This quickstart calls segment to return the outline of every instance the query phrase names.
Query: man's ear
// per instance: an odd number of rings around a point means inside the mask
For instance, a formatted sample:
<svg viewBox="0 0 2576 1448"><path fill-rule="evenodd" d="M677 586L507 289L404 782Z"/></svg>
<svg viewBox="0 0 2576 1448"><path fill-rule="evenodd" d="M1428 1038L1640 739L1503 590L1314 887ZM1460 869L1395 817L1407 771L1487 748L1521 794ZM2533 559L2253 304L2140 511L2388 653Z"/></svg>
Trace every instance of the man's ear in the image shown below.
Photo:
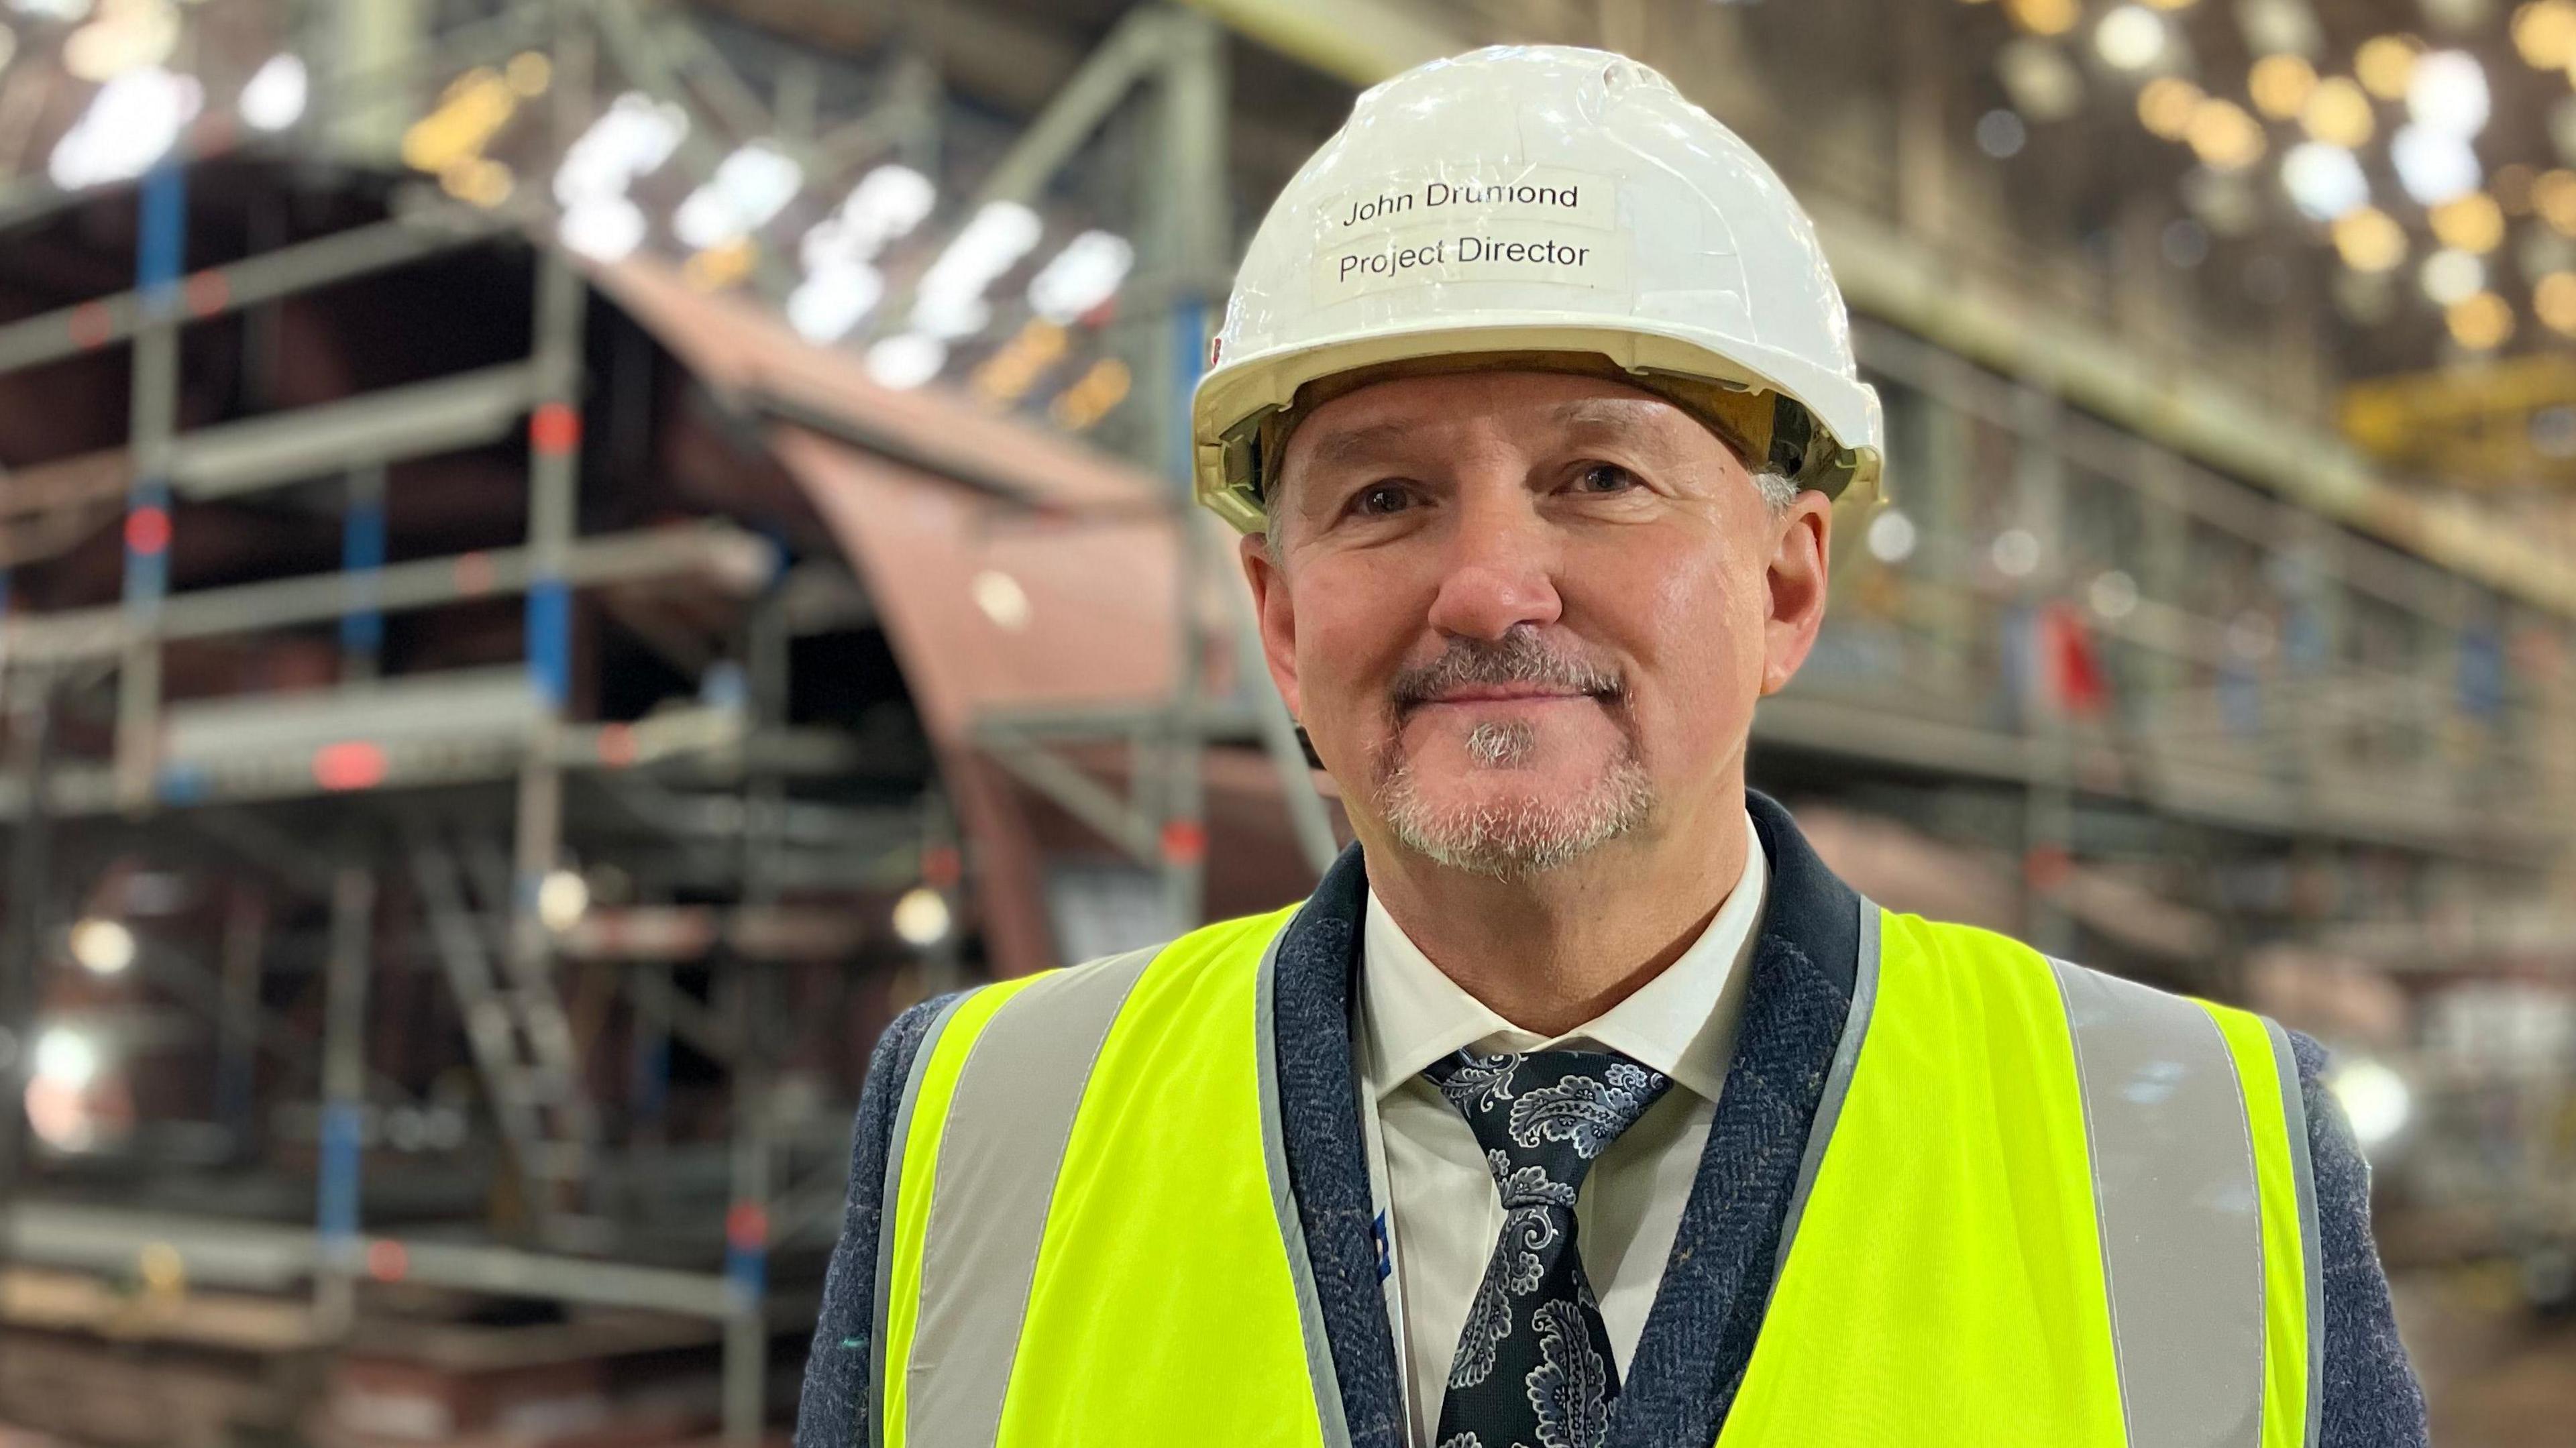
<svg viewBox="0 0 2576 1448"><path fill-rule="evenodd" d="M1774 542L1766 575L1767 607L1762 695L1774 694L1791 682L1810 651L1823 620L1827 598L1832 515L1830 501L1818 491L1801 492L1773 521Z"/></svg>
<svg viewBox="0 0 2576 1448"><path fill-rule="evenodd" d="M1293 719L1302 715L1296 668L1294 611L1280 558L1274 555L1266 535L1252 534L1238 540L1238 555L1253 597L1266 666Z"/></svg>

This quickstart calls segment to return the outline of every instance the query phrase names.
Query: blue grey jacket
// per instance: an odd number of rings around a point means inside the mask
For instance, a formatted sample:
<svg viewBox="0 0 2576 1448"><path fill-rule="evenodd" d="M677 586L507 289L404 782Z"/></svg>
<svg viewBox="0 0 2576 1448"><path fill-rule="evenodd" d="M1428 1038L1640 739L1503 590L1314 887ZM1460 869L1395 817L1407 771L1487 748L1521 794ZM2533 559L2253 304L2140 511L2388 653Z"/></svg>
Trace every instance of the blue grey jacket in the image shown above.
<svg viewBox="0 0 2576 1448"><path fill-rule="evenodd" d="M1706 1448L1715 1441L1747 1366L1769 1294L1777 1244L1807 1138L1852 998L1859 943L1859 896L1821 863L1779 805L1757 794L1748 803L1771 865L1771 886L1734 1055L1670 1261L1611 1421L1613 1448ZM1354 1448L1403 1448L1404 1432L1394 1347L1380 1292L1350 1032L1366 885L1356 846L1334 864L1282 939L1277 960L1279 1081L1288 1163ZM2368 1170L2320 1074L2326 1054L2312 1039L2294 1035L2314 1164L2323 1268L2321 1448L2411 1448L2428 1443L2424 1402L2394 1324L2387 1284L2368 1230ZM847 1210L805 1376L795 1441L802 1448L848 1448L865 1443L879 1220L887 1146L903 1083L938 1001L904 1012L879 1041L858 1108Z"/></svg>

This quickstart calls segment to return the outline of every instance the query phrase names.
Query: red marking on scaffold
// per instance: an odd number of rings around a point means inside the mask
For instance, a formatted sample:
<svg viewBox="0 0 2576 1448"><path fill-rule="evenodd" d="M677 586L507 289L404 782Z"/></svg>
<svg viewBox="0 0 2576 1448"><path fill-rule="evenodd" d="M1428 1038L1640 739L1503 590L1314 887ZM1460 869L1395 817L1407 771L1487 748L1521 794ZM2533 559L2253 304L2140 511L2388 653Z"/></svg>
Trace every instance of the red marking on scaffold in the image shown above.
<svg viewBox="0 0 2576 1448"><path fill-rule="evenodd" d="M757 1202L741 1201L733 1204L728 1211L726 1221L726 1237L729 1245L738 1250L759 1250L766 1245L769 1229L769 1217L764 1207Z"/></svg>
<svg viewBox="0 0 2576 1448"><path fill-rule="evenodd" d="M85 348L100 346L110 340L113 331L111 314L105 303L91 302L75 307L67 320L67 331L71 341L76 345Z"/></svg>
<svg viewBox="0 0 2576 1448"><path fill-rule="evenodd" d="M159 506L147 505L128 512L124 530L125 542L129 552L139 555L158 555L169 547L173 528L167 510Z"/></svg>
<svg viewBox="0 0 2576 1448"><path fill-rule="evenodd" d="M488 555L480 550L459 555L453 565L453 581L459 592L466 595L478 595L489 592L496 582L496 570Z"/></svg>
<svg viewBox="0 0 2576 1448"><path fill-rule="evenodd" d="M387 759L380 746L368 741L343 741L324 746L315 753L312 767L314 779L324 790L343 791L371 788L382 783L387 775Z"/></svg>
<svg viewBox="0 0 2576 1448"><path fill-rule="evenodd" d="M623 768L634 764L640 756L640 749L633 726L623 723L609 723L602 726L598 734L597 747L598 756L603 766L611 768Z"/></svg>
<svg viewBox="0 0 2576 1448"><path fill-rule="evenodd" d="M206 270L194 274L186 280L183 298L189 311L199 317L211 316L221 311L230 300L229 281L220 271Z"/></svg>
<svg viewBox="0 0 2576 1448"><path fill-rule="evenodd" d="M535 409L530 419L530 436L532 447L541 454L558 455L571 452L578 444L580 435L580 420L578 412L568 404L561 402L548 402Z"/></svg>
<svg viewBox="0 0 2576 1448"><path fill-rule="evenodd" d="M377 1239L369 1244L365 1254L366 1269L371 1277L378 1281L391 1283L401 1281L407 1276L409 1268L408 1250L401 1242L389 1239Z"/></svg>
<svg viewBox="0 0 2576 1448"><path fill-rule="evenodd" d="M2043 893L2053 893L2066 883L2073 871L2071 856L2064 847L2056 845L2038 845L2027 851L2024 860L2025 879L2031 887Z"/></svg>
<svg viewBox="0 0 2576 1448"><path fill-rule="evenodd" d="M954 887L962 877L962 856L954 846L941 845L928 848L923 852L921 870L924 883L936 889L944 890Z"/></svg>
<svg viewBox="0 0 2576 1448"><path fill-rule="evenodd" d="M1206 832L1200 823L1194 820L1176 819L1166 822L1162 829L1160 843L1165 860L1174 864L1195 864L1204 858L1207 845Z"/></svg>

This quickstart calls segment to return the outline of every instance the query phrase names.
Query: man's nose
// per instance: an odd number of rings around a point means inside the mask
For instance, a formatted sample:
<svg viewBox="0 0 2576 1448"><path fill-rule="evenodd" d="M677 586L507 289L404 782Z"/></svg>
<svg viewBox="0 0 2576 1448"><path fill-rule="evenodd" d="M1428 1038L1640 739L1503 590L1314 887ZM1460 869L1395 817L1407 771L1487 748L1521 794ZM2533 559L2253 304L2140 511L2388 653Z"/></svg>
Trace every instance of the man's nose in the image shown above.
<svg viewBox="0 0 2576 1448"><path fill-rule="evenodd" d="M1560 559L1560 540L1516 478L1509 485L1465 488L1454 512L1443 576L1427 622L1440 633L1497 642L1518 625L1546 626L1559 619L1563 607L1553 579Z"/></svg>

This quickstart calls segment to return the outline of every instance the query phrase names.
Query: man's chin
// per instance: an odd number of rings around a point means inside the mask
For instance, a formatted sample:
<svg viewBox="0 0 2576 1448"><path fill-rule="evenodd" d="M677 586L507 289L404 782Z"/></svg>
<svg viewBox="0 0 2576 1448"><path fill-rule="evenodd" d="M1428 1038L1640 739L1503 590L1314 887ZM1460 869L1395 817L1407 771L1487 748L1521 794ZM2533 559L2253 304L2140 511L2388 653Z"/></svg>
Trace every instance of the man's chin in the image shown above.
<svg viewBox="0 0 2576 1448"><path fill-rule="evenodd" d="M1621 763L1586 783L1549 788L1533 787L1534 781L1507 782L1496 777L1428 781L1402 770L1387 782L1378 802L1389 831L1401 845L1441 866L1496 879L1523 879L1560 868L1640 826L1655 801L1650 782L1634 763Z"/></svg>

